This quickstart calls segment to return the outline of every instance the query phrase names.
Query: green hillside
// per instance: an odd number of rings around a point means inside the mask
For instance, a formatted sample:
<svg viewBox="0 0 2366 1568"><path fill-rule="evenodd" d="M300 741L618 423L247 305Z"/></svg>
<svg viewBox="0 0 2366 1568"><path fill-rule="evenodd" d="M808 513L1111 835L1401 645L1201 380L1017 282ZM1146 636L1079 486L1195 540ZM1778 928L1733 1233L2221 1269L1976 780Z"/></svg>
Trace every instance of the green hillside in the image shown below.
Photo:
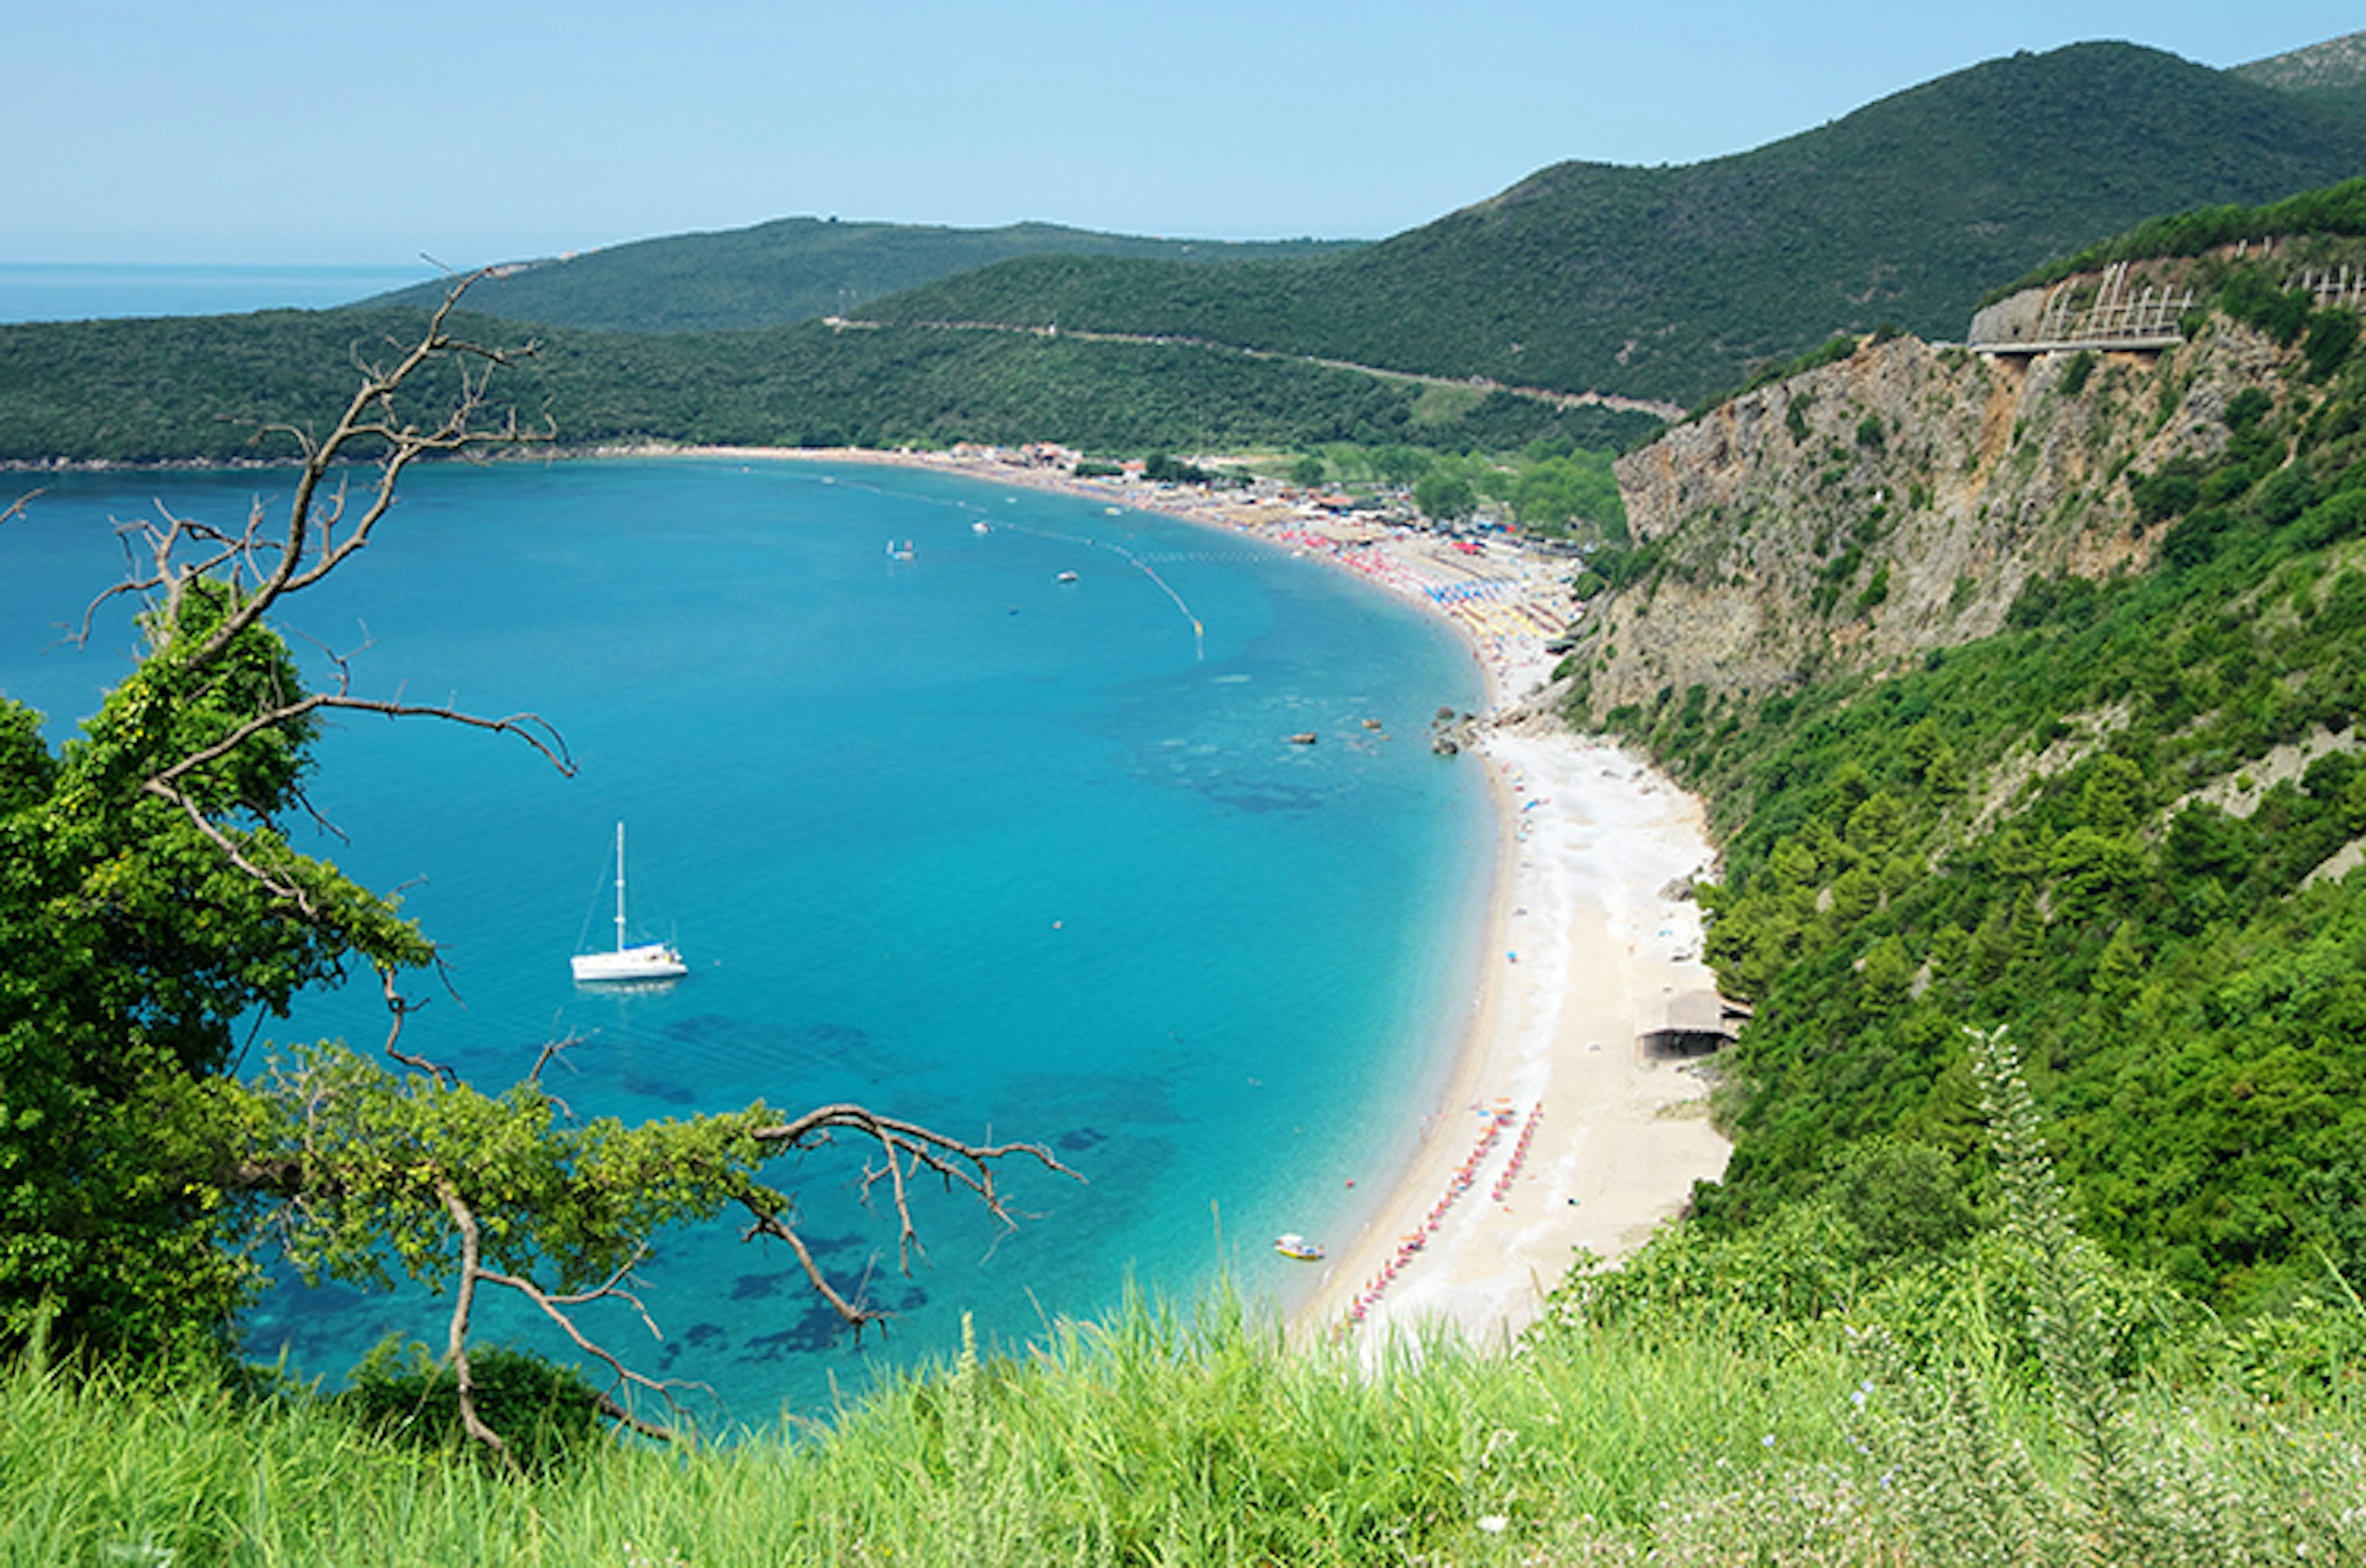
<svg viewBox="0 0 2366 1568"><path fill-rule="evenodd" d="M2234 68L2230 73L2248 82L2298 96L2325 107L2357 115L2366 115L2366 32L2360 32Z"/></svg>
<svg viewBox="0 0 2366 1568"><path fill-rule="evenodd" d="M2360 262L2356 240L2286 231L2276 247L2169 262L2202 299L2172 353L1990 360L1902 340L1874 345L1713 412L1620 464L1638 551L1597 569L1622 583L1588 618L1600 631L1572 665L1576 715L1633 737L1708 796L1725 849L1707 949L1727 992L1756 1007L1728 1065L1724 1109L1738 1143L1726 1180L1698 1205L1710 1235L1754 1235L1828 1203L1844 1169L1926 1182L1932 1201L1984 1181L1977 1093L1963 1028L2011 1027L2082 1224L2124 1259L2231 1314L2281 1305L2366 1270L2366 878L2352 873L2366 837L2366 369L2355 302L2324 304L2285 286L2317 266ZM2358 184L2282 210L2354 207Z"/></svg>
<svg viewBox="0 0 2366 1568"><path fill-rule="evenodd" d="M1651 415L1416 384L1309 364L1176 344L1088 342L1032 334L900 329L838 332L811 323L737 333L639 335L539 329L540 353L496 388L532 423L547 416L569 446L622 442L887 446L1056 440L1101 453L1229 450L1343 442L1506 449L1541 439L1609 449L1643 437L1658 424ZM0 326L0 462L231 460L289 453L284 437L254 442L257 428L310 419L350 395L353 360L417 334L421 311L385 310ZM487 343L524 342L529 329L479 316L467 329Z"/></svg>
<svg viewBox="0 0 2366 1568"><path fill-rule="evenodd" d="M2090 44L1989 62L1894 96L1825 127L1750 152L1674 170L1563 164L1435 223L1365 248L1213 246L1097 236L1040 225L964 231L792 220L742 231L646 242L484 280L469 302L494 318L542 320L549 354L531 382L569 441L910 443L1054 439L1106 451L1340 441L1514 446L1542 436L1601 448L1647 434L1648 416L1456 393L1243 352L1324 358L1392 371L1687 401L1842 330L1891 323L1939 339L1960 334L1982 289L2158 212L2273 198L2366 169L2366 123L2293 95L2126 44ZM229 418L278 418L314 406L328 383L298 367L342 366L347 343L387 332L383 305L345 311L0 330L0 460L218 458L246 449ZM755 323L851 308L877 331ZM853 307L854 299L924 275L939 280ZM1096 331L1145 341L1087 342Z"/></svg>
<svg viewBox="0 0 2366 1568"><path fill-rule="evenodd" d="M1317 255L1352 248L1348 243L1303 240L1243 243L1124 236L1038 223L965 229L796 217L739 230L667 236L505 267L473 290L472 306L490 316L584 329L629 333L710 332L779 325L849 311L876 298L1018 256L1051 254L1160 259L1191 265ZM433 307L445 286L430 282L363 303Z"/></svg>
<svg viewBox="0 0 2366 1568"><path fill-rule="evenodd" d="M1788 355L1838 332L1893 323L1933 339L1959 336L1985 288L2154 214L2221 202L2260 203L2366 169L2366 126L2302 98L2132 44L2093 43L1990 62L1890 96L1831 124L1755 151L1672 170L1559 164L1486 201L1362 250L1293 265L1189 269L1152 263L1051 256L1017 260L879 302L863 314L884 321L984 321L1189 335L1433 373L1688 401L1739 380L1754 361Z"/></svg>

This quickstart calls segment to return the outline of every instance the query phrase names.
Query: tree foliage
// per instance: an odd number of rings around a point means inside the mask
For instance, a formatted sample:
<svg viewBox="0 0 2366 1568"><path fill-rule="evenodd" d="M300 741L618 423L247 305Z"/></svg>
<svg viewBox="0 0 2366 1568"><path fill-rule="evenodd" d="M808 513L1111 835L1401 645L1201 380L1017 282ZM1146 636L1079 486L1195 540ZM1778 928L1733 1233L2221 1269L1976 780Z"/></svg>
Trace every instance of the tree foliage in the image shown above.
<svg viewBox="0 0 2366 1568"><path fill-rule="evenodd" d="M1579 524L1591 524L1610 539L1622 541L1627 537L1626 513L1610 464L1610 455L1571 451L1543 456L1520 474L1510 499L1515 513L1522 524L1547 533L1561 533Z"/></svg>
<svg viewBox="0 0 2366 1568"><path fill-rule="evenodd" d="M1477 509L1478 494L1471 481L1462 474L1441 467L1424 473L1413 487L1413 499L1424 515L1437 521L1459 521L1468 517Z"/></svg>

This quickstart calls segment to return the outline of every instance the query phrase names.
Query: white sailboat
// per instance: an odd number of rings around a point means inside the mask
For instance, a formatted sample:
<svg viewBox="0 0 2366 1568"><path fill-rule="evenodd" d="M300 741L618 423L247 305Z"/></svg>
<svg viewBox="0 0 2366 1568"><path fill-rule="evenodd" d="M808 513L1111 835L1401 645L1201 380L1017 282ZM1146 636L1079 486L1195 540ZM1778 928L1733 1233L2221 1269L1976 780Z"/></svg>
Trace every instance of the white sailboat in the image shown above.
<svg viewBox="0 0 2366 1568"><path fill-rule="evenodd" d="M676 948L669 942L656 942L627 945L626 934L624 824L620 821L616 829L615 943L614 951L576 954L570 959L573 977L579 983L624 983L676 978L686 975L689 969Z"/></svg>

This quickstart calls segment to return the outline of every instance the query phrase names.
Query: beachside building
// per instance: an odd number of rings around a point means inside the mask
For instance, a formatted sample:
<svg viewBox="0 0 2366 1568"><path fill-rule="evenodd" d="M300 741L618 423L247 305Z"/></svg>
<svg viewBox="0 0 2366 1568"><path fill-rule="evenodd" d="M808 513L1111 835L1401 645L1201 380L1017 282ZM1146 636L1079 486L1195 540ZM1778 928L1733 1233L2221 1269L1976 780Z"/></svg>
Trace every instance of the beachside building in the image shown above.
<svg viewBox="0 0 2366 1568"><path fill-rule="evenodd" d="M1669 993L1656 1026L1643 1032L1639 1040L1647 1056L1690 1058L1707 1055L1731 1043L1738 1036L1739 1023L1750 1014L1746 1004L1729 1002L1712 988Z"/></svg>

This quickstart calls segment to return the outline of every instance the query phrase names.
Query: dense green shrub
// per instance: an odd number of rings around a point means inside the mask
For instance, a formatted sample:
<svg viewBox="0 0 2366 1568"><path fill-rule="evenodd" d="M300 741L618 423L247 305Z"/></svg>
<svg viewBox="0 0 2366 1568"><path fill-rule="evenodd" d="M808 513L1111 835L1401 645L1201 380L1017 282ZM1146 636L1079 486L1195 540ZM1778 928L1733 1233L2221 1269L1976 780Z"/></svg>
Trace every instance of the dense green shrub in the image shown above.
<svg viewBox="0 0 2366 1568"><path fill-rule="evenodd" d="M478 1348L468 1353L476 1401L485 1423L502 1435L509 1457L531 1474L581 1461L609 1443L603 1399L576 1369L554 1365L529 1352L498 1348ZM493 1461L492 1450L472 1441L463 1429L455 1375L422 1345L395 1336L380 1344L349 1373L349 1388L336 1397L337 1404L375 1436L422 1449Z"/></svg>
<svg viewBox="0 0 2366 1568"><path fill-rule="evenodd" d="M2188 461L2175 460L2152 475L2129 475L2129 490L2139 521L2152 525L2185 514L2202 500L2202 484L2197 469Z"/></svg>

